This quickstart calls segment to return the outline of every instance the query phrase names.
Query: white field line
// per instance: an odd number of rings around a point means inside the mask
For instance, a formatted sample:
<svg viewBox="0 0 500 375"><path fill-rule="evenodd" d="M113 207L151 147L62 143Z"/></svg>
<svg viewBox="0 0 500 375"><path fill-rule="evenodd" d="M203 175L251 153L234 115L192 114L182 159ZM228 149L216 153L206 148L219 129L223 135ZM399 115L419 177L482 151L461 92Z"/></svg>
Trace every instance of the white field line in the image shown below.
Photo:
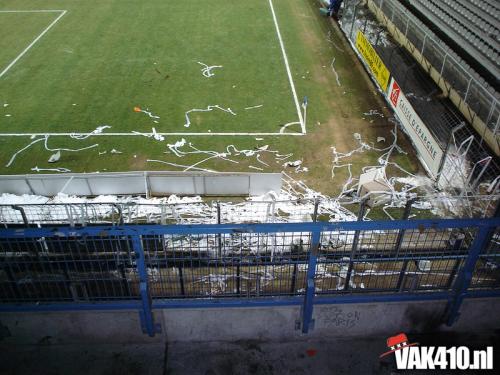
<svg viewBox="0 0 500 375"><path fill-rule="evenodd" d="M179 136L282 136L286 135L295 136L302 136L306 134L304 133L234 133L215 132L207 133L193 133L185 132L165 133L161 133L157 132L156 134L164 136L168 136L172 135ZM72 132L70 133L0 133L0 137L22 137L43 136L47 135L52 136L70 136L76 133ZM97 136L145 136L151 136L155 135L151 132L137 133L131 132L126 133L104 133L92 134L92 137Z"/></svg>
<svg viewBox="0 0 500 375"><path fill-rule="evenodd" d="M300 123L302 129L302 133L306 134L306 130L300 107L297 95L290 68L287 56L282 38L279 27L272 0L269 0L269 3L271 10L277 34L282 52L283 57L292 93Z"/></svg>
<svg viewBox="0 0 500 375"><path fill-rule="evenodd" d="M60 15L33 40L7 67L0 73L0 78L6 74L17 62L20 59L50 30L67 12L66 10L62 10ZM39 12L56 12L54 11L18 11L21 12L34 12L32 13ZM10 12L13 13L17 11L2 11L2 13L8 13Z"/></svg>
<svg viewBox="0 0 500 375"><path fill-rule="evenodd" d="M66 12L66 10L0 10L0 13L55 13Z"/></svg>

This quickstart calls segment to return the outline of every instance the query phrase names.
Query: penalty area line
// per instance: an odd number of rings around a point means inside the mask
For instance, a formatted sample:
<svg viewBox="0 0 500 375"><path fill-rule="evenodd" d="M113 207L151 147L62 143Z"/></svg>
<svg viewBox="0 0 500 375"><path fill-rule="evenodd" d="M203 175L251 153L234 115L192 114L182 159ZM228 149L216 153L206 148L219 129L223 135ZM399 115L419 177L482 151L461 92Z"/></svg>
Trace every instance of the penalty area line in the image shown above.
<svg viewBox="0 0 500 375"><path fill-rule="evenodd" d="M302 133L306 134L306 130L301 110L296 91L289 64L283 41L275 12L272 0L269 0L269 5L272 13L273 19L275 26L284 61L293 97L295 103L298 116L301 127Z"/></svg>
<svg viewBox="0 0 500 375"><path fill-rule="evenodd" d="M0 79L21 59L40 39L60 20L67 12L66 10L62 10L60 15L45 28L26 48L7 66L4 70L0 72ZM30 12L34 13L49 12L47 11L22 11L19 13L25 13ZM2 13L13 13L16 11L2 11Z"/></svg>
<svg viewBox="0 0 500 375"><path fill-rule="evenodd" d="M49 9L51 10L0 10L0 13L54 13L65 12L65 10L55 10Z"/></svg>
<svg viewBox="0 0 500 375"><path fill-rule="evenodd" d="M157 132L156 134L164 136L304 136L306 133L222 133L218 132L204 133L193 133L185 132L163 133ZM85 135L91 132L73 132L69 133L0 133L0 137L24 137L49 136L64 136ZM104 133L92 134L91 137L98 136L152 136L155 134L151 132L146 132L136 133L131 132L127 133Z"/></svg>

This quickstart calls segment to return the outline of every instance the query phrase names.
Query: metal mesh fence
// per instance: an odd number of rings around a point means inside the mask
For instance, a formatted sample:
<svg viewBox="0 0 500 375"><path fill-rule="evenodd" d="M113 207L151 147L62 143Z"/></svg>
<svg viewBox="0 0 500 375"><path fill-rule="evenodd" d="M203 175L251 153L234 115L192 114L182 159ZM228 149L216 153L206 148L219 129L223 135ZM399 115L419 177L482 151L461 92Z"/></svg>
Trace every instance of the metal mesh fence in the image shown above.
<svg viewBox="0 0 500 375"><path fill-rule="evenodd" d="M191 226L176 227L174 232L163 226L95 227L68 229L24 229L36 235L18 236L15 230L0 236L0 299L2 303L97 302L102 301L137 300L141 298L141 274L145 276L151 299L208 298L248 298L304 295L308 286L309 268L313 267L315 294L320 295L374 293L424 293L452 291L459 273L464 273L465 262L477 248L478 229L472 225L441 225L436 221L385 222L332 224L321 223L269 224L263 228L250 225L212 226L196 232ZM471 284L472 289L496 289L500 287L500 251L498 227L492 227L489 239L475 262Z"/></svg>
<svg viewBox="0 0 500 375"><path fill-rule="evenodd" d="M137 287L135 280L136 269L135 264L135 254L131 250L129 241L127 237L116 237L102 238L98 237L72 238L39 237L41 238L5 239L0 239L0 295L3 302L21 302L88 301L133 299L138 298Z"/></svg>
<svg viewBox="0 0 500 375"><path fill-rule="evenodd" d="M329 241L335 243L337 247L329 247L319 260L317 272L322 275L323 283L320 292L330 293L334 291L364 292L371 291L390 291L395 292L427 290L447 290L451 285L456 273L455 264L465 258L467 247L464 242L464 236L459 236L461 242L457 243L457 233L452 230L431 230L368 231L345 233L339 234L323 233L323 237L328 236ZM466 231L469 236L474 235L470 231Z"/></svg>
<svg viewBox="0 0 500 375"><path fill-rule="evenodd" d="M307 259L307 249L310 244L310 233L240 233L229 234L207 234L195 236L177 236L169 235L153 238L148 236L143 239L152 298L185 297L249 297L291 295L300 294L300 289L304 289L304 264Z"/></svg>
<svg viewBox="0 0 500 375"><path fill-rule="evenodd" d="M491 239L487 247L484 248L475 267L471 284L471 288L486 289L500 289L500 229L497 228L492 231Z"/></svg>

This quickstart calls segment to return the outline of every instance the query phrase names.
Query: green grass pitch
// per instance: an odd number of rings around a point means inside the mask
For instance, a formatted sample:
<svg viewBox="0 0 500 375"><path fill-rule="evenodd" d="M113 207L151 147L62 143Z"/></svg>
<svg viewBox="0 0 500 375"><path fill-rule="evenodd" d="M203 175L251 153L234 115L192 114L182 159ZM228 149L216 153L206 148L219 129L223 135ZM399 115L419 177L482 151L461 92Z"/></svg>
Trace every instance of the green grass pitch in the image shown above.
<svg viewBox="0 0 500 375"><path fill-rule="evenodd" d="M353 147L352 133L357 131L370 138L380 135L389 137L391 125L377 122L372 126L362 122L360 113L381 105L337 29L332 34L340 48L329 45L324 36L333 30L327 20L319 16L317 1L311 0L254 0L238 1L216 0L195 1L153 0L138 1L126 0L7 0L0 3L0 168L0 174L30 173L32 167L51 168L47 161L51 153L40 142L19 155L11 166L5 167L13 153L29 144L32 134L52 134L49 146L79 148L98 142L100 147L77 153L64 153L57 167L65 167L77 172L166 169L164 165L148 163L147 158L180 162L172 155L164 154L166 143L173 143L184 137L201 149L223 151L230 144L247 150L266 144L282 153L294 153L293 159L303 159L310 170L304 178L321 189L334 191L343 181L325 182L331 161L329 147L335 144L338 149ZM216 159L204 163L203 167L224 171L251 171L245 159L236 164ZM115 135L92 137L84 141L73 140L67 134L89 132L102 125L111 126L104 131ZM150 133L153 129L165 135L165 142L134 135L133 132ZM304 96L309 96L308 121L303 124L300 104ZM329 66L333 57L343 85L339 88ZM365 153L357 162L359 166L376 161L376 154ZM203 76L201 63L223 67L213 69L211 77ZM211 111L189 113L187 122L186 111L219 105ZM199 157L188 155L181 162L186 165L200 161ZM281 165L260 166L267 172L282 170ZM402 164L412 169L412 157L400 157ZM101 156L112 148L122 150L123 154ZM144 112L134 112L135 107L149 111L153 117Z"/></svg>
<svg viewBox="0 0 500 375"><path fill-rule="evenodd" d="M11 103L12 118L2 126L2 132L62 133L90 131L103 124L112 125L111 132L150 131L153 124L162 133L204 133L210 132L233 133L279 133L279 125L299 121L268 1L239 1L207 0L198 5L193 1L169 1L157 0L141 2L123 1L95 1L56 3L69 11L2 78L2 99ZM2 43L0 58L2 65L19 54L21 48L43 31L60 13L0 13L1 32L14 30ZM232 109L236 116L218 110L194 115L190 127L186 127L185 111L195 108L205 109L209 104ZM150 117L132 112L135 106L148 109L160 117L156 125ZM203 76L199 62L223 67L213 70L213 77ZM263 106L252 110L244 109L258 105ZM34 2L33 6L40 7L40 2Z"/></svg>

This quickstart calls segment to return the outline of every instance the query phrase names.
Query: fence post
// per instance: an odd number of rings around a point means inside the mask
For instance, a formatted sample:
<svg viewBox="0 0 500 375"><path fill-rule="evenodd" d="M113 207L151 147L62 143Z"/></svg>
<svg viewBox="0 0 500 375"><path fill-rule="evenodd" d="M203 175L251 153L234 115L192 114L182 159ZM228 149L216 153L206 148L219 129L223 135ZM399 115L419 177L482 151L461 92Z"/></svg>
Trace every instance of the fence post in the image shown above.
<svg viewBox="0 0 500 375"><path fill-rule="evenodd" d="M319 200L320 199L316 198L314 200L314 205L313 218L313 222L317 222L318 214L319 204Z"/></svg>
<svg viewBox="0 0 500 375"><path fill-rule="evenodd" d="M19 211L22 217L25 227L30 227L29 221L25 212L24 208L21 206L15 205L11 205L11 207L14 211L15 210Z"/></svg>
<svg viewBox="0 0 500 375"><path fill-rule="evenodd" d="M131 238L132 242L132 246L136 255L136 260L137 270L139 277L139 289L140 293L142 310L140 310L140 315L142 331L152 337L157 333L161 332L161 326L154 323L154 318L152 310L152 303L149 288L148 276L146 266L143 246L139 235L133 235Z"/></svg>
<svg viewBox="0 0 500 375"><path fill-rule="evenodd" d="M465 237L465 233L459 232L454 234L450 237L449 242L451 248L454 254L458 254L462 248ZM446 288L449 289L451 288L456 275L460 267L461 261L460 258L455 260L454 264L447 281Z"/></svg>
<svg viewBox="0 0 500 375"><path fill-rule="evenodd" d="M240 263L238 263L236 267L236 271L237 273L236 278L236 282L237 296L240 296L241 292L241 280L240 267Z"/></svg>
<svg viewBox="0 0 500 375"><path fill-rule="evenodd" d="M396 288L398 291L402 291L403 282L405 277L408 264L408 260L405 260L401 269ZM405 229L401 229L398 234L396 241L395 248L395 257L398 257L400 252L404 237L405 233ZM403 215L402 220L408 220L410 215L412 206L416 199L409 199L406 204Z"/></svg>
<svg viewBox="0 0 500 375"><path fill-rule="evenodd" d="M354 27L356 19L357 13L357 2L354 6L353 16L351 26L350 35L349 39L352 40L353 36Z"/></svg>
<svg viewBox="0 0 500 375"><path fill-rule="evenodd" d="M218 233L217 236L218 251L218 255L219 259L222 258L222 242L221 233ZM221 225L221 212L220 203L221 202L217 201L217 224Z"/></svg>
<svg viewBox="0 0 500 375"><path fill-rule="evenodd" d="M302 308L302 333L306 334L314 325L314 320L312 319L314 303L315 285L315 279L317 259L320 243L321 230L318 226L312 233L310 250L309 253L308 267L306 279L306 291Z"/></svg>
<svg viewBox="0 0 500 375"><path fill-rule="evenodd" d="M353 259L357 250L359 240L360 232L359 230L356 230L354 234L351 252L350 254L349 261L348 269L345 280L344 291L349 289L350 280L353 268ZM360 206L358 214L357 221L362 221L365 213L366 205L367 200L365 199L360 202Z"/></svg>
<svg viewBox="0 0 500 375"><path fill-rule="evenodd" d="M465 295L471 283L476 263L482 250L487 246L492 234L492 228L487 226L478 227L478 231L471 246L467 257L463 266L459 272L452 288L452 293L446 308L444 318L447 325L450 326L454 324L460 315L459 311Z"/></svg>
<svg viewBox="0 0 500 375"><path fill-rule="evenodd" d="M184 277L183 274L183 268L180 264L180 266L178 266L179 277L179 281L180 285L181 294L184 298L185 294Z"/></svg>
<svg viewBox="0 0 500 375"><path fill-rule="evenodd" d="M406 14L407 20L405 31L405 35L404 33L405 39L408 39L407 35L408 33L410 19Z"/></svg>
<svg viewBox="0 0 500 375"><path fill-rule="evenodd" d="M150 197L150 191L149 176L147 171L144 171L143 175L144 177L145 191L146 199L149 199Z"/></svg>

